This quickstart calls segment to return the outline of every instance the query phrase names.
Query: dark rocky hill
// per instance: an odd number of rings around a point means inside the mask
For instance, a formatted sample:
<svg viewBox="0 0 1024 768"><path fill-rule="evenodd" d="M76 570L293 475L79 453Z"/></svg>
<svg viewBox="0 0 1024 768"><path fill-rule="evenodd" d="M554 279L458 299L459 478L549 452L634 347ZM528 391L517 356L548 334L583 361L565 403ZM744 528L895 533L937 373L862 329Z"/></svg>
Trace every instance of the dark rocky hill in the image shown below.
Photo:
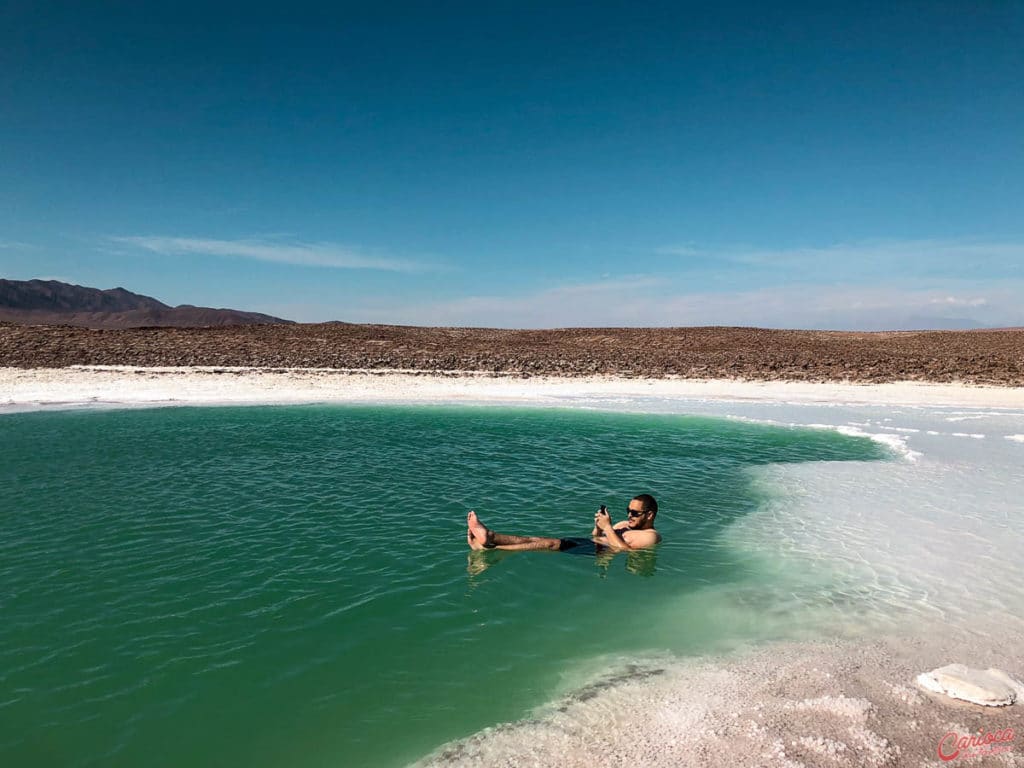
<svg viewBox="0 0 1024 768"><path fill-rule="evenodd" d="M290 323L290 321L262 314L229 309L217 309L187 305L172 307L151 297L133 293L121 287L104 290L49 280L13 281L0 278L0 321L32 325L67 325L101 329L119 329L139 327L202 327L236 325Z"/></svg>

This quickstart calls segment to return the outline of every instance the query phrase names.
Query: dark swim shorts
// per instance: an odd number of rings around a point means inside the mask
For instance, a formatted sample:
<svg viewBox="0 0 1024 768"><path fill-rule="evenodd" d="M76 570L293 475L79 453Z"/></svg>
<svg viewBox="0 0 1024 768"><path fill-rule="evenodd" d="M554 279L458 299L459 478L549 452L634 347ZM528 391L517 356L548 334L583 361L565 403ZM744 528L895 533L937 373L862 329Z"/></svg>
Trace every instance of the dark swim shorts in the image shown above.
<svg viewBox="0 0 1024 768"><path fill-rule="evenodd" d="M560 539L560 544L559 551L576 550L583 550L579 553L594 553L596 550L596 545L591 538L575 537Z"/></svg>

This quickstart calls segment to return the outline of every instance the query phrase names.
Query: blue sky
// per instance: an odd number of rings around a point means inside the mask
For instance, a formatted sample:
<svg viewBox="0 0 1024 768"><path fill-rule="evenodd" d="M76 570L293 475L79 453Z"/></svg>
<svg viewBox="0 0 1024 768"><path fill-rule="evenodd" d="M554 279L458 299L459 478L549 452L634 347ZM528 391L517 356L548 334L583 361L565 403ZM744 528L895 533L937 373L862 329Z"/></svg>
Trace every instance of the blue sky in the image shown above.
<svg viewBox="0 0 1024 768"><path fill-rule="evenodd" d="M717 324L852 328L1024 323L1024 3L581 3L245 4L74 4L15 1L0 6L0 277L53 278L99 287L123 286L168 302L237 307L297 319L518 327Z"/></svg>

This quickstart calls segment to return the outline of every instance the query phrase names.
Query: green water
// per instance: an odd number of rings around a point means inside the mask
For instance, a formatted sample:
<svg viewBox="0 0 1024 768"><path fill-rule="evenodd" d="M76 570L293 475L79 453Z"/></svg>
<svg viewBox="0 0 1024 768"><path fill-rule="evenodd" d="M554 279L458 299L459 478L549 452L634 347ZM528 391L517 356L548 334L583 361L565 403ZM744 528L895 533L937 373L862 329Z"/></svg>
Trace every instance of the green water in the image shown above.
<svg viewBox="0 0 1024 768"><path fill-rule="evenodd" d="M761 504L747 470L775 462L883 459L884 450L867 439L703 418L550 410L437 407L304 407L202 408L10 414L0 419L0 766L396 766L409 762L453 738L521 716L559 692L569 671L591 659L654 650L700 652L744 630L666 614L682 595L773 578L759 564L722 544L722 530ZM469 507L498 532L585 537L601 502L620 520L630 496L643 491L657 495L663 543L653 552L604 557L567 553L467 553L464 520Z"/></svg>

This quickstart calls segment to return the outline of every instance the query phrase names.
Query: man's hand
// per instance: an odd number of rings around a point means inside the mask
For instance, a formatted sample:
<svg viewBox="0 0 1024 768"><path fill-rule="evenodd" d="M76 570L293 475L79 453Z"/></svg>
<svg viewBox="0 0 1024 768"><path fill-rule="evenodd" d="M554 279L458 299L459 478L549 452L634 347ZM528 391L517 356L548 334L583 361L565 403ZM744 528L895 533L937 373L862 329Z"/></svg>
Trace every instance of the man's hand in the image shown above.
<svg viewBox="0 0 1024 768"><path fill-rule="evenodd" d="M607 532L607 530L612 528L612 523L609 514L605 508L601 508L595 514L595 528L603 532Z"/></svg>

